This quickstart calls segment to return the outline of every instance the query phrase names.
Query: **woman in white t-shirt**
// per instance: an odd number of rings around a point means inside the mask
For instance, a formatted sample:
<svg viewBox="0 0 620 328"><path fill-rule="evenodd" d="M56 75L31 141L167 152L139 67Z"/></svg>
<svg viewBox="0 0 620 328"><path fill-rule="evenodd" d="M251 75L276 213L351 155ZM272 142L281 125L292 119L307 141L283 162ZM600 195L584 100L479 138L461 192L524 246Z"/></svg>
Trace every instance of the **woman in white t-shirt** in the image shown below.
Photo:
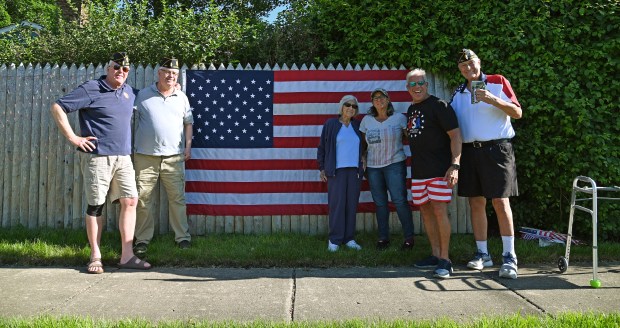
<svg viewBox="0 0 620 328"><path fill-rule="evenodd" d="M406 156L404 152L402 141L403 137L403 131L406 127L406 117L399 113L394 114L394 108L390 101L387 91L383 89L376 89L371 93L372 105L367 115L363 118L359 129L363 133L368 146L366 158L368 178L371 192L376 208L376 215L379 232L379 239L376 245L378 249L386 249L390 243L389 223L388 192L396 210L403 229L404 239L401 249L406 250L411 249L414 245L412 212L407 199L406 174Z"/></svg>

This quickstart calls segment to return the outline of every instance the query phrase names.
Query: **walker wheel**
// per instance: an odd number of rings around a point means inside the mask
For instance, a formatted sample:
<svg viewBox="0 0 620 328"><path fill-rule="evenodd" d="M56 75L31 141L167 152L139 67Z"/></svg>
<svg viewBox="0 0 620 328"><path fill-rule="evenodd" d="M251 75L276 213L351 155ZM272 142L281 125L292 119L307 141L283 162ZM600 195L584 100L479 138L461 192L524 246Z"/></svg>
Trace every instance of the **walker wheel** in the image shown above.
<svg viewBox="0 0 620 328"><path fill-rule="evenodd" d="M568 263L567 259L563 256L561 256L558 260L558 266L560 273L565 273L568 267Z"/></svg>

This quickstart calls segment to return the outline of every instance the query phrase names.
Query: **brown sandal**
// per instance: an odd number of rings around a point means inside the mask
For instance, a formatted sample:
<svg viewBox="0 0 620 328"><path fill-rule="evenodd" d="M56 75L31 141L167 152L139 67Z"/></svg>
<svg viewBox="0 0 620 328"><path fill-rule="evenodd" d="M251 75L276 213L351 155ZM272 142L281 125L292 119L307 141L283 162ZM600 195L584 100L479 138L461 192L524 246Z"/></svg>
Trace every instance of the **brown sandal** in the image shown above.
<svg viewBox="0 0 620 328"><path fill-rule="evenodd" d="M117 266L121 269L131 269L144 270L148 270L152 267L151 266L147 266L149 263L140 259L136 256L133 256L131 259L124 264L118 263Z"/></svg>
<svg viewBox="0 0 620 328"><path fill-rule="evenodd" d="M103 265L101 259L102 258L93 258L87 265L87 273L92 274L100 274L104 273Z"/></svg>

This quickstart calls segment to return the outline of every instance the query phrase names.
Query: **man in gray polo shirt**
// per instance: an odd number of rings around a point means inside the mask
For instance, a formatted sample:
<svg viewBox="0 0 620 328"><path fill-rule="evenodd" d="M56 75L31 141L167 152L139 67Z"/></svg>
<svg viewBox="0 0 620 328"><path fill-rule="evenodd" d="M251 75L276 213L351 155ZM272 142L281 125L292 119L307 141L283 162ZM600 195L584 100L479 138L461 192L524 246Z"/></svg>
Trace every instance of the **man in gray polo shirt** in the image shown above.
<svg viewBox="0 0 620 328"><path fill-rule="evenodd" d="M146 253L148 245L154 234L155 219L150 215L152 204L151 192L159 179L166 190L169 203L169 222L175 234L175 241L181 249L189 248L191 239L186 211L185 191L185 168L184 163L191 157L192 128L193 118L188 99L184 93L176 88L179 71L178 59L173 58L164 58L160 63L157 82L141 91L136 98L136 126L134 142L134 162L139 200L137 210L134 253L139 254Z"/></svg>

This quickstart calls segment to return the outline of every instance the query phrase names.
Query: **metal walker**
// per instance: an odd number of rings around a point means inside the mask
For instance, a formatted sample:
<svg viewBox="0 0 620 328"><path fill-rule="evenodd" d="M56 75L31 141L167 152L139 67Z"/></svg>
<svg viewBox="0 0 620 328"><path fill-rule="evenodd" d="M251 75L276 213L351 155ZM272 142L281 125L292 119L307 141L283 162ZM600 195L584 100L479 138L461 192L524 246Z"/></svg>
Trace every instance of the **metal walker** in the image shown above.
<svg viewBox="0 0 620 328"><path fill-rule="evenodd" d="M620 191L620 187L616 186L612 187L598 187L593 179L583 176L579 176L574 179L572 191L568 231L566 245L565 256L560 257L558 261L558 268L562 274L567 270L569 263L570 250L572 237L572 231L575 209L577 209L591 214L593 225L593 240L592 244L593 258L593 277L589 284L594 288L600 288L601 282L598 278L598 245L597 241L598 209L598 199L613 200L620 200L620 198L614 197L599 197L597 192L616 192ZM592 201L592 209L575 204L581 201ZM576 198L578 193L583 193L591 196L584 198Z"/></svg>

